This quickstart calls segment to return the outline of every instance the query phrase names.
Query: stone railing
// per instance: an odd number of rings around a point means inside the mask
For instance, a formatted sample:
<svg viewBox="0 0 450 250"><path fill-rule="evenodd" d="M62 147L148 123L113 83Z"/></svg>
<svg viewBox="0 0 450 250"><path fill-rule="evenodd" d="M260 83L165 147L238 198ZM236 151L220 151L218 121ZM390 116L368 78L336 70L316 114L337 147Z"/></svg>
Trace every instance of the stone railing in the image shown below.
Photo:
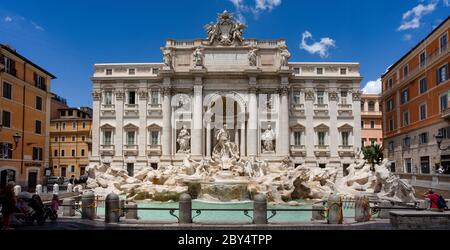
<svg viewBox="0 0 450 250"><path fill-rule="evenodd" d="M106 155L111 156L113 156L114 155L115 145L101 145L100 148L100 154L104 156Z"/></svg>
<svg viewBox="0 0 450 250"><path fill-rule="evenodd" d="M437 189L441 189L450 190L450 175L430 174L423 174L403 173L397 173L401 179L410 180L412 186L423 186L427 188L435 188L440 187Z"/></svg>
<svg viewBox="0 0 450 250"><path fill-rule="evenodd" d="M124 145L124 154L127 155L137 155L138 153L138 145Z"/></svg>
<svg viewBox="0 0 450 250"><path fill-rule="evenodd" d="M306 155L306 147L303 145L292 145L291 148L291 154L294 156L298 156L305 157Z"/></svg>
<svg viewBox="0 0 450 250"><path fill-rule="evenodd" d="M147 155L157 155L157 156L162 154L162 146L160 145L147 145Z"/></svg>

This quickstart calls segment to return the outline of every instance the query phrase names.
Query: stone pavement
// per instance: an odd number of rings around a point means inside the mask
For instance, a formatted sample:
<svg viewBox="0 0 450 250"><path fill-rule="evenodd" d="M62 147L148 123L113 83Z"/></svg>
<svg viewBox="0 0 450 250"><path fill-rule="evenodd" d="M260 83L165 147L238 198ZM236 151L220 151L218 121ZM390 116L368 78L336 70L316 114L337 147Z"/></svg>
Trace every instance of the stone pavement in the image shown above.
<svg viewBox="0 0 450 250"><path fill-rule="evenodd" d="M376 220L365 223L352 223L340 225L328 225L323 222L283 223L270 223L267 225L241 224L194 223L192 224L181 224L170 222L156 222L129 220L123 220L117 224L106 224L103 219L92 220L83 220L78 217L63 217L54 222L47 221L44 225L40 226L36 225L32 226L19 226L14 230L393 230L388 220Z"/></svg>

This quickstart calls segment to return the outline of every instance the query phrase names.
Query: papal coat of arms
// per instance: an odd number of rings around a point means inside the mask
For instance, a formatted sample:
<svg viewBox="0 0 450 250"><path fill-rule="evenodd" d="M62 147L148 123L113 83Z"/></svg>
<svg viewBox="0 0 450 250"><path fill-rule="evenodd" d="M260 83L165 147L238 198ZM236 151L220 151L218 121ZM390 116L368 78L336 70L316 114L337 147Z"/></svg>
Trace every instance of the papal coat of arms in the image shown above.
<svg viewBox="0 0 450 250"><path fill-rule="evenodd" d="M207 32L209 45L217 44L225 46L229 46L235 44L241 44L244 40L242 36L243 31L246 27L245 25L235 20L233 16L229 12L225 11L218 15L217 23L211 23L206 25L205 29Z"/></svg>

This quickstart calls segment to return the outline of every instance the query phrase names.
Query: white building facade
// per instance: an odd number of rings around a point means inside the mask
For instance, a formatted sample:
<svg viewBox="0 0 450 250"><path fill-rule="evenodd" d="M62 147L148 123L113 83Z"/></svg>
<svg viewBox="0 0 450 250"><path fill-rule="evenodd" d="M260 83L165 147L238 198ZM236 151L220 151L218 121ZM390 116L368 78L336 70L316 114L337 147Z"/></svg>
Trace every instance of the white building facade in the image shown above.
<svg viewBox="0 0 450 250"><path fill-rule="evenodd" d="M244 39L241 34L245 26L235 21L229 13L225 12L218 16L216 24L207 26L208 38L183 41L168 40L162 50L164 63L124 64L96 64L93 82L92 164L108 164L125 168L132 174L142 168L181 164L188 154L195 160L210 158L217 141L217 132L225 127L238 149L240 158L254 157L274 164L290 158L294 164L315 167L331 167L343 170L354 161L355 154L361 148L360 85L359 63L300 63L288 62L290 56L285 40L266 40Z"/></svg>

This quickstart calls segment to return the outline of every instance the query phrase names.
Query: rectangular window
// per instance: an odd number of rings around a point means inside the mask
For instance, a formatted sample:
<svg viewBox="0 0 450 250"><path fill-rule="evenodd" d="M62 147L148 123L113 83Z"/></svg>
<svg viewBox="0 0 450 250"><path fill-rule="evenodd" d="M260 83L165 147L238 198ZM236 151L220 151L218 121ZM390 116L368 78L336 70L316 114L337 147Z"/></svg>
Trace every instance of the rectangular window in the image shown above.
<svg viewBox="0 0 450 250"><path fill-rule="evenodd" d="M407 79L408 78L409 68L408 64L406 64L403 68L403 79Z"/></svg>
<svg viewBox="0 0 450 250"><path fill-rule="evenodd" d="M42 130L41 129L41 121L37 120L35 122L35 133L37 134L41 134Z"/></svg>
<svg viewBox="0 0 450 250"><path fill-rule="evenodd" d="M56 123L56 129L59 129L59 123Z"/></svg>
<svg viewBox="0 0 450 250"><path fill-rule="evenodd" d="M298 105L299 104L301 103L301 95L300 91L294 91L293 94L293 103Z"/></svg>
<svg viewBox="0 0 450 250"><path fill-rule="evenodd" d="M300 68L296 67L295 69L294 67L294 73L295 75L299 75L300 73Z"/></svg>
<svg viewBox="0 0 450 250"><path fill-rule="evenodd" d="M85 140L85 136L82 136L81 138L84 143Z"/></svg>
<svg viewBox="0 0 450 250"><path fill-rule="evenodd" d="M300 131L296 131L295 133L294 131L294 145L296 146L300 146L301 144L301 133Z"/></svg>
<svg viewBox="0 0 450 250"><path fill-rule="evenodd" d="M42 110L42 98L38 96L36 96L35 104L35 108L38 110Z"/></svg>
<svg viewBox="0 0 450 250"><path fill-rule="evenodd" d="M68 116L73 116L73 110L68 110Z"/></svg>
<svg viewBox="0 0 450 250"><path fill-rule="evenodd" d="M66 124L64 123L62 123L62 129L65 130Z"/></svg>
<svg viewBox="0 0 450 250"><path fill-rule="evenodd" d="M394 141L390 141L388 144L388 150L391 152L393 152L395 148Z"/></svg>
<svg viewBox="0 0 450 250"><path fill-rule="evenodd" d="M81 149L80 155L83 156L85 156L85 150L83 149Z"/></svg>
<svg viewBox="0 0 450 250"><path fill-rule="evenodd" d="M85 129L86 127L86 122L83 122L82 124L82 128Z"/></svg>
<svg viewBox="0 0 450 250"><path fill-rule="evenodd" d="M324 104L324 92L322 91L318 91L317 94L317 103L320 105Z"/></svg>
<svg viewBox="0 0 450 250"><path fill-rule="evenodd" d="M412 162L411 158L406 158L404 164L406 174L407 173L412 173Z"/></svg>
<svg viewBox="0 0 450 250"><path fill-rule="evenodd" d="M365 125L363 124L365 124L364 121L361 121L361 128L363 129Z"/></svg>
<svg viewBox="0 0 450 250"><path fill-rule="evenodd" d="M419 55L420 65L421 68L425 67L426 63L426 55L425 51L423 52Z"/></svg>
<svg viewBox="0 0 450 250"><path fill-rule="evenodd" d="M422 94L426 92L427 90L427 79L425 78L423 78L419 80L419 88L420 94Z"/></svg>
<svg viewBox="0 0 450 250"><path fill-rule="evenodd" d="M409 91L410 90L406 89L402 91L401 102L401 104L404 104L409 101Z"/></svg>
<svg viewBox="0 0 450 250"><path fill-rule="evenodd" d="M409 112L407 111L406 110L403 114L403 126L405 126L409 125Z"/></svg>
<svg viewBox="0 0 450 250"><path fill-rule="evenodd" d="M133 105L136 104L136 92L134 91L129 91L128 101L128 105L129 104Z"/></svg>
<svg viewBox="0 0 450 250"><path fill-rule="evenodd" d="M318 140L319 146L325 146L325 132L318 132Z"/></svg>
<svg viewBox="0 0 450 250"><path fill-rule="evenodd" d="M157 131L151 131L151 145L159 145L159 132Z"/></svg>
<svg viewBox="0 0 450 250"><path fill-rule="evenodd" d="M421 173L424 174L430 174L430 159L427 155L427 157L422 157L420 158L421 162Z"/></svg>
<svg viewBox="0 0 450 250"><path fill-rule="evenodd" d="M411 138L408 136L404 138L403 141L403 146L407 148L409 148L411 144Z"/></svg>
<svg viewBox="0 0 450 250"><path fill-rule="evenodd" d="M12 85L6 82L3 82L3 97L8 99L12 99Z"/></svg>
<svg viewBox="0 0 450 250"><path fill-rule="evenodd" d="M394 103L393 99L391 99L387 101L387 111L389 112L393 110L394 108Z"/></svg>
<svg viewBox="0 0 450 250"><path fill-rule="evenodd" d="M428 142L428 133L427 132L419 134L419 144L427 144Z"/></svg>
<svg viewBox="0 0 450 250"><path fill-rule="evenodd" d="M393 131L394 129L394 121L395 120L391 119L389 121L389 131Z"/></svg>
<svg viewBox="0 0 450 250"><path fill-rule="evenodd" d="M342 145L345 146L349 146L349 132L343 132L341 133L342 137Z"/></svg>
<svg viewBox="0 0 450 250"><path fill-rule="evenodd" d="M129 176L133 177L134 175L134 163L127 163L127 168L128 176Z"/></svg>
<svg viewBox="0 0 450 250"><path fill-rule="evenodd" d="M448 47L448 36L449 35L445 34L441 36L440 41L440 51L442 52L447 51Z"/></svg>
<svg viewBox="0 0 450 250"><path fill-rule="evenodd" d="M75 167L73 164L70 168L70 172L74 173L75 171Z"/></svg>
<svg viewBox="0 0 450 250"><path fill-rule="evenodd" d="M72 125L73 129L76 129L76 122L73 122Z"/></svg>
<svg viewBox="0 0 450 250"><path fill-rule="evenodd" d="M54 141L57 142L58 142L58 137L56 137L58 136L54 137Z"/></svg>
<svg viewBox="0 0 450 250"><path fill-rule="evenodd" d="M425 120L427 116L427 105L425 104L423 104L419 106L420 120Z"/></svg>
<svg viewBox="0 0 450 250"><path fill-rule="evenodd" d="M71 151L72 158L73 157L77 156L76 155L76 152L73 148Z"/></svg>
<svg viewBox="0 0 450 250"><path fill-rule="evenodd" d="M4 62L5 72L11 75L16 76L17 72L16 71L15 65L15 61L7 57L4 57Z"/></svg>
<svg viewBox="0 0 450 250"><path fill-rule="evenodd" d="M347 100L348 92L346 91L341 91L341 103L345 105L347 104Z"/></svg>
<svg viewBox="0 0 450 250"><path fill-rule="evenodd" d="M135 131L128 131L127 134L127 145L135 145Z"/></svg>
<svg viewBox="0 0 450 250"><path fill-rule="evenodd" d="M72 141L75 142L76 140L76 136L72 136Z"/></svg>
<svg viewBox="0 0 450 250"><path fill-rule="evenodd" d="M104 93L105 99L104 104L107 105L111 105L112 103L112 92L110 91L105 91Z"/></svg>
<svg viewBox="0 0 450 250"><path fill-rule="evenodd" d="M341 68L340 71L341 76L342 75L346 75L347 73L347 69L345 68Z"/></svg>
<svg viewBox="0 0 450 250"><path fill-rule="evenodd" d="M66 177L66 166L61 166L61 177Z"/></svg>
<svg viewBox="0 0 450 250"><path fill-rule="evenodd" d="M43 157L42 158L43 153L42 155L43 151L42 148L37 147L33 147L33 151L32 160L37 160L42 161Z"/></svg>
<svg viewBox="0 0 450 250"><path fill-rule="evenodd" d="M371 121L371 129L374 129L375 127L375 121Z"/></svg>
<svg viewBox="0 0 450 250"><path fill-rule="evenodd" d="M111 145L112 143L112 132L110 131L104 131L103 138L103 144L106 145Z"/></svg>
<svg viewBox="0 0 450 250"><path fill-rule="evenodd" d="M2 127L9 128L11 128L11 113L7 111L3 110L2 113Z"/></svg>
<svg viewBox="0 0 450 250"><path fill-rule="evenodd" d="M45 78L35 73L34 72L34 77L35 85L36 87L42 90L47 91L46 80Z"/></svg>
<svg viewBox="0 0 450 250"><path fill-rule="evenodd" d="M151 103L154 105L158 105L159 103L159 91L154 90L152 91L151 92Z"/></svg>
<svg viewBox="0 0 450 250"><path fill-rule="evenodd" d="M150 165L152 166L150 167L156 170L158 169L158 163L151 163Z"/></svg>
<svg viewBox="0 0 450 250"><path fill-rule="evenodd" d="M448 64L446 64L438 69L437 74L437 83L438 85L444 82L449 79L449 73Z"/></svg>
<svg viewBox="0 0 450 250"><path fill-rule="evenodd" d="M57 157L58 155L58 150L54 150L54 157Z"/></svg>
<svg viewBox="0 0 450 250"><path fill-rule="evenodd" d="M13 145L10 143L4 142L0 142L0 159L12 159Z"/></svg>
<svg viewBox="0 0 450 250"><path fill-rule="evenodd" d="M61 150L61 157L65 157L65 150Z"/></svg>
<svg viewBox="0 0 450 250"><path fill-rule="evenodd" d="M448 95L447 93L440 95L440 111L443 112L448 108Z"/></svg>
<svg viewBox="0 0 450 250"><path fill-rule="evenodd" d="M393 80L394 79L390 78L389 77L388 84L389 89L392 89L393 85Z"/></svg>
<svg viewBox="0 0 450 250"><path fill-rule="evenodd" d="M134 69L129 69L128 74L131 75L135 75L135 69L133 68Z"/></svg>
<svg viewBox="0 0 450 250"><path fill-rule="evenodd" d="M316 71L318 75L323 75L323 68L317 68Z"/></svg>
<svg viewBox="0 0 450 250"><path fill-rule="evenodd" d="M112 75L112 69L106 69L106 75Z"/></svg>

